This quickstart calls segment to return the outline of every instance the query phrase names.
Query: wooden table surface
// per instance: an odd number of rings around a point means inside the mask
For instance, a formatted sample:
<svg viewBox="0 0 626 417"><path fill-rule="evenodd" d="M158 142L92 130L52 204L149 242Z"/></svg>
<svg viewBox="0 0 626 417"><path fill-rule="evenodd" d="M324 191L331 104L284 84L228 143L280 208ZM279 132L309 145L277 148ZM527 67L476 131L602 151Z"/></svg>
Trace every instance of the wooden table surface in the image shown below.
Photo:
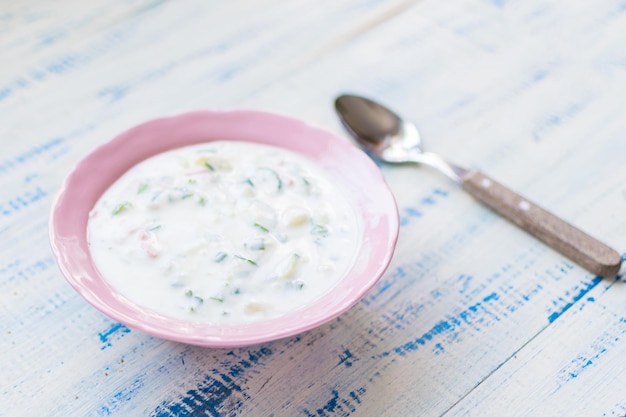
<svg viewBox="0 0 626 417"><path fill-rule="evenodd" d="M105 317L81 298L62 278L48 244L48 217L52 200L71 167L84 155L119 132L145 120L198 108L254 108L287 114L345 136L331 103L343 91L377 98L418 124L426 147L464 166L478 168L621 252L626 253L626 3L622 0L457 0L231 1L91 0L1 0L0 5L0 291L1 372L0 415L5 416L618 416L626 415L626 289L624 278L597 278L485 208L444 177L425 166L380 166L397 199L401 220L400 237L391 265L376 287L353 308L333 321L298 336L248 348L210 350L154 338Z"/></svg>

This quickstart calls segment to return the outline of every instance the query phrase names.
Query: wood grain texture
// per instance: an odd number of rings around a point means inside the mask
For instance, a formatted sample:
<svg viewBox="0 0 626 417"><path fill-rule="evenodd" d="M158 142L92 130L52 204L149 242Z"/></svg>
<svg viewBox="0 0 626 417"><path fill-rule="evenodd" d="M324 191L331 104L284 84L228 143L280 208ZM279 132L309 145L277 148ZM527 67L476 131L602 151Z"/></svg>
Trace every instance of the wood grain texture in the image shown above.
<svg viewBox="0 0 626 417"><path fill-rule="evenodd" d="M85 153L128 127L147 119L197 108L251 107L288 114L345 135L331 105L337 93L352 92L378 98L418 124L427 149L486 172L624 254L626 250L626 120L623 115L626 80L624 47L626 8L614 0L591 2L456 0L389 1L235 0L231 1L61 0L55 1L0 2L0 280L1 416L181 416L379 416L625 415L623 358L625 353L624 276L601 280L510 224L438 174L417 166L380 166L398 202L402 229L390 270L363 300L338 319L296 337L252 347L229 350L200 349L153 338L111 320L94 310L67 285L56 268L47 240L47 218L53 196L69 170Z"/></svg>
<svg viewBox="0 0 626 417"><path fill-rule="evenodd" d="M619 272L621 265L621 255L613 249L516 193L482 173L478 171L470 171L461 178L462 187L480 201L520 227L595 275L612 278Z"/></svg>

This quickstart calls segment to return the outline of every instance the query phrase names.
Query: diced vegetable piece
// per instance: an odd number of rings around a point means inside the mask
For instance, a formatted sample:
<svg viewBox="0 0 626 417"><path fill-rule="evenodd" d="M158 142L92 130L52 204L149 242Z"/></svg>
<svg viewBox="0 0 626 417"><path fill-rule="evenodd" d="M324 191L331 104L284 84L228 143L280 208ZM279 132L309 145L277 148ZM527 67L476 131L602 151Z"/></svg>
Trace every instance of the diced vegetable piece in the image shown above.
<svg viewBox="0 0 626 417"><path fill-rule="evenodd" d="M223 261L228 255L226 252L221 251L217 253L214 258L214 261L218 263Z"/></svg>
<svg viewBox="0 0 626 417"><path fill-rule="evenodd" d="M298 207L291 207L284 211L281 215L281 221L285 226L290 227L295 227L300 226L308 222L310 218L309 212L306 209Z"/></svg>
<svg viewBox="0 0 626 417"><path fill-rule="evenodd" d="M244 309L244 313L247 314L258 314L266 311L270 309L271 308L267 305L263 303L256 301L250 301L245 305Z"/></svg>
<svg viewBox="0 0 626 417"><path fill-rule="evenodd" d="M256 237L258 238L252 238L248 240L244 243L244 245L247 249L255 251L265 250L266 246L266 242L264 238L260 237Z"/></svg>
<svg viewBox="0 0 626 417"><path fill-rule="evenodd" d="M128 202L124 202L119 204L113 209L112 213L113 215L117 215L131 208L132 208L132 203Z"/></svg>
<svg viewBox="0 0 626 417"><path fill-rule="evenodd" d="M321 237L325 237L327 236L329 231L327 227L323 225L315 224L311 227L311 234L315 236Z"/></svg>
<svg viewBox="0 0 626 417"><path fill-rule="evenodd" d="M277 271L279 277L285 279L289 279L295 276L297 272L300 262L301 256L296 253L292 253L280 263Z"/></svg>
<svg viewBox="0 0 626 417"><path fill-rule="evenodd" d="M139 185L137 192L137 194L140 194L146 191L149 187L147 183L143 183Z"/></svg>

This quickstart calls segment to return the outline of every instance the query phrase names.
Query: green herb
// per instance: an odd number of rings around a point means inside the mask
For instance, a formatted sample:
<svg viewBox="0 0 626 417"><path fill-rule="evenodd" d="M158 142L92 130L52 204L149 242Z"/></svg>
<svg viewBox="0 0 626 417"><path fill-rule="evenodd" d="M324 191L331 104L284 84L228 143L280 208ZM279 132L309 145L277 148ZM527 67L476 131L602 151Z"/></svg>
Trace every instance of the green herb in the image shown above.
<svg viewBox="0 0 626 417"><path fill-rule="evenodd" d="M258 185L258 183L264 184L264 188L269 192L279 192L282 188L282 180L277 172L270 168L265 167L261 167L256 170L256 174L253 176Z"/></svg>
<svg viewBox="0 0 626 417"><path fill-rule="evenodd" d="M215 169L210 163L205 161L204 164L205 167L211 171L215 171Z"/></svg>
<svg viewBox="0 0 626 417"><path fill-rule="evenodd" d="M212 300L219 302L224 302L223 298L219 296L211 296L213 297L208 297Z"/></svg>
<svg viewBox="0 0 626 417"><path fill-rule="evenodd" d="M254 187L254 185L253 181L249 178L248 178L244 181L247 183L252 187Z"/></svg>
<svg viewBox="0 0 626 417"><path fill-rule="evenodd" d="M258 223L254 223L254 227L256 227L263 231L267 233L269 233L269 229L262 225Z"/></svg>
<svg viewBox="0 0 626 417"><path fill-rule="evenodd" d="M157 230L161 228L161 225L156 225L151 227L147 230L149 231L153 231Z"/></svg>
<svg viewBox="0 0 626 417"><path fill-rule="evenodd" d="M189 289L189 291L188 289L185 293L185 296L190 297L194 296L193 295L193 291Z"/></svg>
<svg viewBox="0 0 626 417"><path fill-rule="evenodd" d="M243 260L250 264L254 266L257 266L257 263L250 259L236 254L234 256L239 259Z"/></svg>
<svg viewBox="0 0 626 417"><path fill-rule="evenodd" d="M303 177L301 177L302 185L303 183L305 193L308 195L312 194L311 193L312 184L311 183L307 178Z"/></svg>
<svg viewBox="0 0 626 417"><path fill-rule="evenodd" d="M293 282L293 285L299 290L303 289L303 288L305 284L303 281L298 280Z"/></svg>
<svg viewBox="0 0 626 417"><path fill-rule="evenodd" d="M218 263L223 261L227 256L227 253L221 251L217 253L214 258L214 261Z"/></svg>
<svg viewBox="0 0 626 417"><path fill-rule="evenodd" d="M137 194L140 194L144 192L148 189L148 185L147 183L143 183L139 185L137 192Z"/></svg>
<svg viewBox="0 0 626 417"><path fill-rule="evenodd" d="M113 210L112 213L113 215L117 215L128 209L132 207L132 204L129 202L119 203Z"/></svg>
<svg viewBox="0 0 626 417"><path fill-rule="evenodd" d="M239 292L241 292L239 288L235 288L232 293L236 295L239 294L241 293Z"/></svg>
<svg viewBox="0 0 626 417"><path fill-rule="evenodd" d="M204 301L204 299L202 297L198 296L194 296L194 297L201 305Z"/></svg>
<svg viewBox="0 0 626 417"><path fill-rule="evenodd" d="M192 185L197 183L197 180L193 178L189 178L188 181L189 184L193 184Z"/></svg>

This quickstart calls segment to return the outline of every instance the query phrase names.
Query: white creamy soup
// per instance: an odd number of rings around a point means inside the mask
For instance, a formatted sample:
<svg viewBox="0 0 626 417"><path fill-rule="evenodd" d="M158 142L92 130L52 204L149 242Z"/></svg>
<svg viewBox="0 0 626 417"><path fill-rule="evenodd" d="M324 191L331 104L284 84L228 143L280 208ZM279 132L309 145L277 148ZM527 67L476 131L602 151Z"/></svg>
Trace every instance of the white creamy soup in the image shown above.
<svg viewBox="0 0 626 417"><path fill-rule="evenodd" d="M242 323L279 316L305 306L332 289L351 266L360 242L360 228L354 208L345 191L312 161L293 152L270 146L244 142L218 141L169 151L143 161L128 171L103 194L91 212L88 227L88 240L92 257L102 276L117 290L136 303L170 317L217 324Z"/></svg>

